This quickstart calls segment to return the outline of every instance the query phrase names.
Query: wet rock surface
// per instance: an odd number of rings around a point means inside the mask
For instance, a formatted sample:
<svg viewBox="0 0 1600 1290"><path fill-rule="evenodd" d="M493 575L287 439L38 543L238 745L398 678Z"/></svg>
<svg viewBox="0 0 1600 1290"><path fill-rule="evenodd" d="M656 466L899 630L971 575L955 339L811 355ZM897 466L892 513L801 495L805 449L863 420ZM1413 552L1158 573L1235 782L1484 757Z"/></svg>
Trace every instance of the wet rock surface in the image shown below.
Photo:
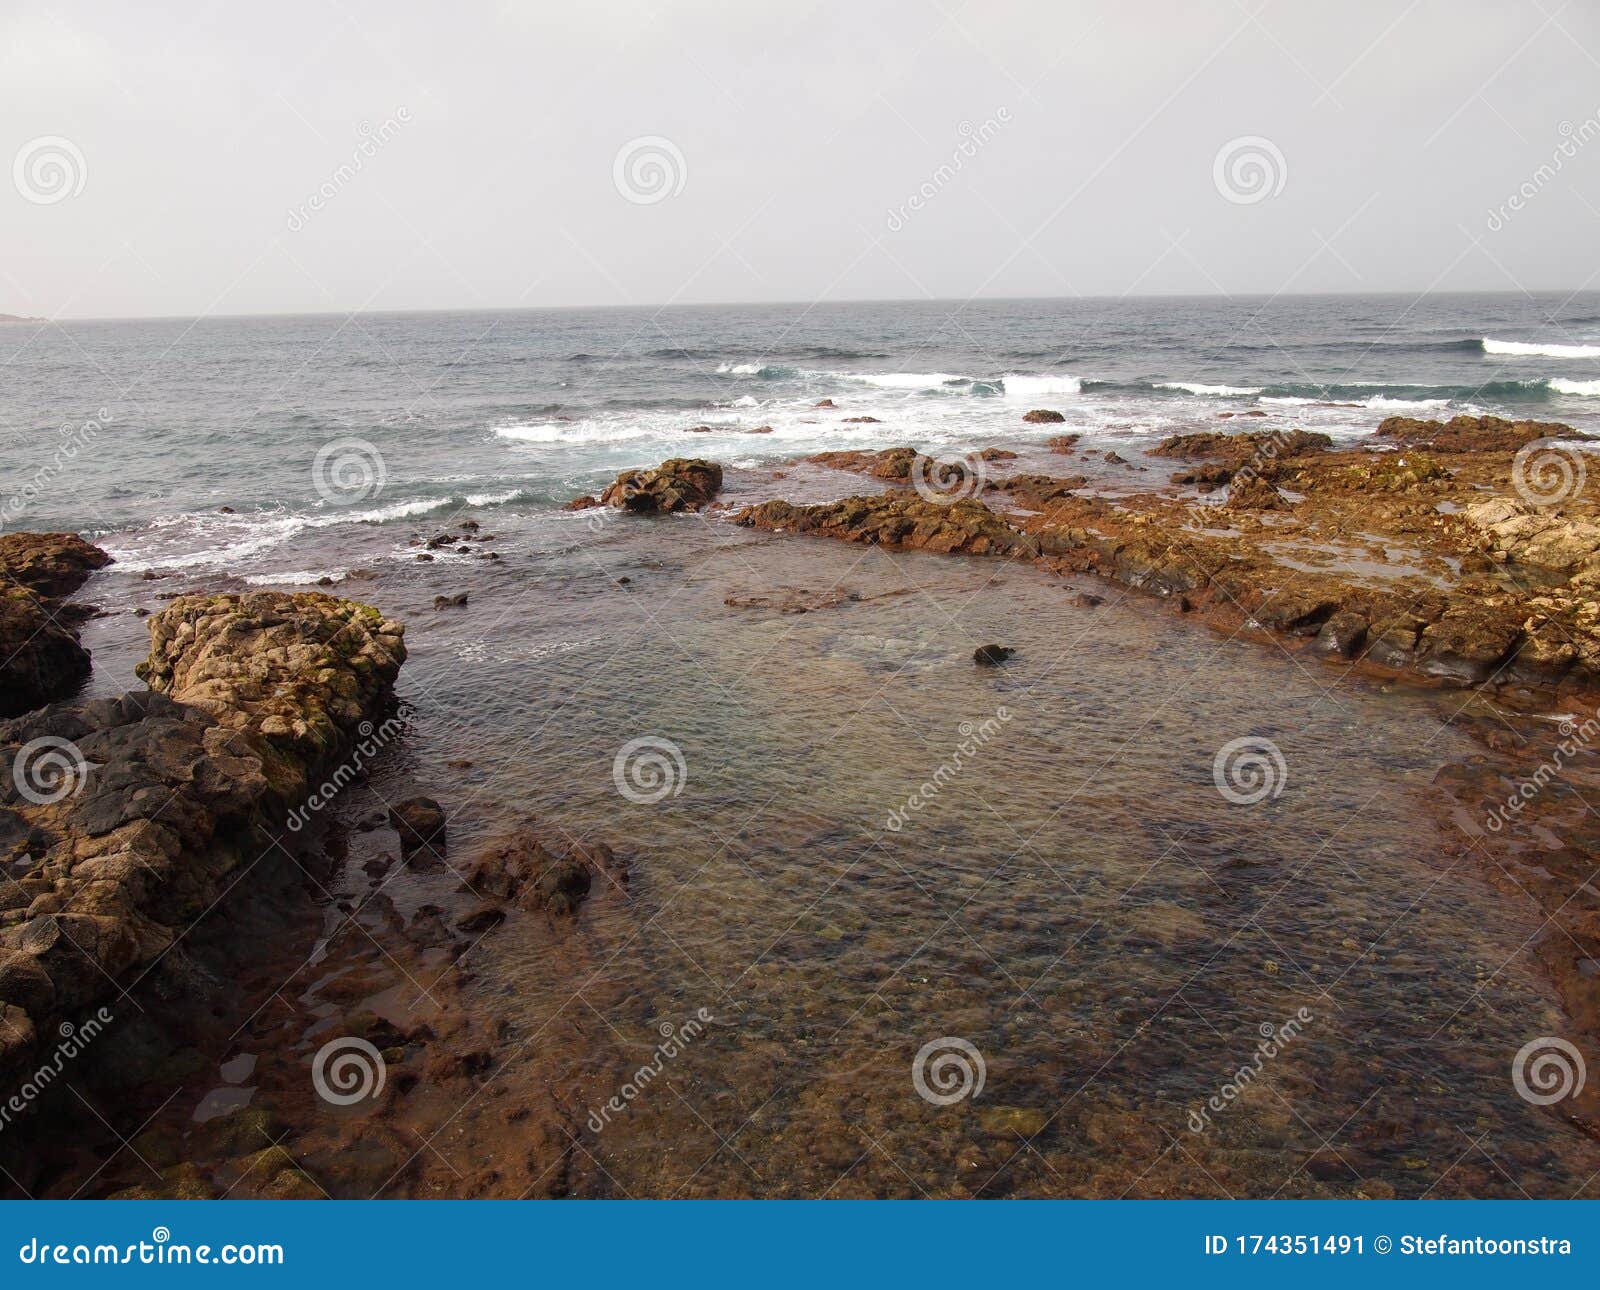
<svg viewBox="0 0 1600 1290"><path fill-rule="evenodd" d="M710 505L722 488L723 470L719 464L705 460L680 458L667 460L654 469L623 472L601 495L599 504L643 514L661 514L699 511Z"/></svg>
<svg viewBox="0 0 1600 1290"><path fill-rule="evenodd" d="M80 588L91 572L112 562L109 554L69 533L16 533L0 536L0 717L17 715L71 694L91 670L90 654L79 644L77 628L88 612L80 606L64 604L65 599Z"/></svg>

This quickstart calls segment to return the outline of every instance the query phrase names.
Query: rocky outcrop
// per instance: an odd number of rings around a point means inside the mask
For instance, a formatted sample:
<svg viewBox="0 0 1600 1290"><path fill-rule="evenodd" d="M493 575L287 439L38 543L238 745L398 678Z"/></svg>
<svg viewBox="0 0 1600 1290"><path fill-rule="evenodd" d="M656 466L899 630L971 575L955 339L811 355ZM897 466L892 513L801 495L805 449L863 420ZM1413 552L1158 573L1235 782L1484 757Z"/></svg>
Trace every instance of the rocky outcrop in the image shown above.
<svg viewBox="0 0 1600 1290"><path fill-rule="evenodd" d="M16 533L0 537L0 717L15 716L70 694L88 676L91 666L89 654L77 641L76 627L83 614L61 603L84 583L90 572L112 562L109 554L71 534Z"/></svg>
<svg viewBox="0 0 1600 1290"><path fill-rule="evenodd" d="M908 482L919 453L915 447L898 446L878 451L864 450L844 450L819 453L805 459L811 463L833 469L861 474L891 482Z"/></svg>
<svg viewBox="0 0 1600 1290"><path fill-rule="evenodd" d="M1375 433L1377 437L1392 440L1405 447L1425 447L1437 453L1513 452L1528 443L1547 438L1588 439L1593 438L1561 423L1521 420L1513 421L1498 417L1461 415L1444 422L1399 416L1389 417L1380 423Z"/></svg>
<svg viewBox="0 0 1600 1290"><path fill-rule="evenodd" d="M1025 413L1022 419L1027 424L1050 424L1063 423L1065 419L1064 415L1058 411L1047 409L1034 409Z"/></svg>
<svg viewBox="0 0 1600 1290"><path fill-rule="evenodd" d="M164 963L194 920L280 847L273 834L305 797L308 780L331 769L386 706L404 654L400 627L365 606L315 593L185 597L151 621L153 652L141 669L153 690L73 707L59 703L0 726L0 859L9 880L0 894L0 1071L22 1065L57 1022L70 1022L103 1001L115 1011L125 990Z"/></svg>
<svg viewBox="0 0 1600 1290"><path fill-rule="evenodd" d="M623 472L601 495L599 504L643 514L657 514L700 511L712 502L723 486L723 470L719 464L701 459L670 459L654 469Z"/></svg>
<svg viewBox="0 0 1600 1290"><path fill-rule="evenodd" d="M59 600L75 592L93 571L113 562L108 553L73 534L61 533L16 533L0 536L0 579L8 584L21 586L48 600Z"/></svg>
<svg viewBox="0 0 1600 1290"><path fill-rule="evenodd" d="M849 541L943 553L1028 557L1038 554L1038 542L972 498L943 505L927 501L912 491L849 498L825 505L799 506L779 500L745 508L734 521L746 527L819 535Z"/></svg>
<svg viewBox="0 0 1600 1290"><path fill-rule="evenodd" d="M1332 441L1329 435L1295 429L1281 432L1247 432L1234 434L1210 431L1176 435L1164 438L1148 452L1153 456L1191 460L1210 458L1241 465L1253 458L1275 460L1331 447Z"/></svg>
<svg viewBox="0 0 1600 1290"><path fill-rule="evenodd" d="M386 619L370 606L320 593L261 593L183 596L151 621L152 653L136 672L151 688L212 716L221 725L244 733L266 756L275 787L287 798L304 789L306 770L339 750L359 724L383 706L405 657L402 624Z"/></svg>

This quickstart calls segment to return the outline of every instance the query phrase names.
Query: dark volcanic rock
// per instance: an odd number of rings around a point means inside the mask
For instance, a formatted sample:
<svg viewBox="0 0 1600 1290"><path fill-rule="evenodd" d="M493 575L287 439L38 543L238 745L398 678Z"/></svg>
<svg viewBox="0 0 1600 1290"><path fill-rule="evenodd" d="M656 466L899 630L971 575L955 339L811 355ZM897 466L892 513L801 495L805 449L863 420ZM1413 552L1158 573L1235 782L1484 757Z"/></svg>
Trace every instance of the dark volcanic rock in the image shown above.
<svg viewBox="0 0 1600 1290"><path fill-rule="evenodd" d="M1014 655L1016 651L1012 648L994 644L989 644L978 647L974 652L973 657L975 663L981 666L998 666Z"/></svg>
<svg viewBox="0 0 1600 1290"><path fill-rule="evenodd" d="M71 594L81 586L91 572L112 563L111 555L73 534L59 533L36 534L23 532L0 536L0 580L25 587L46 599L59 599Z"/></svg>
<svg viewBox="0 0 1600 1290"><path fill-rule="evenodd" d="M0 537L0 717L15 716L69 694L90 674L90 654L79 645L74 624L83 614L68 612L59 602L79 588L93 570L111 562L111 556L70 533L15 533Z"/></svg>
<svg viewBox="0 0 1600 1290"><path fill-rule="evenodd" d="M948 553L1029 557L1039 554L1037 539L1019 530L975 499L964 499L944 506L928 501L907 490L868 497L853 497L822 505L798 506L779 500L745 508L735 519L739 525L777 531L786 530L832 537L843 540Z"/></svg>
<svg viewBox="0 0 1600 1290"><path fill-rule="evenodd" d="M253 596L187 597L151 621L153 652L142 670L159 690L96 700L76 708L58 704L0 726L0 821L8 822L12 861L24 853L38 859L15 889L23 899L0 911L0 1016L0 1071L27 1061L35 1038L103 1001L116 1011L123 982L161 962L190 925L264 860L279 855L311 777L327 773L388 701L404 652L399 628L368 608L315 593Z"/></svg>
<svg viewBox="0 0 1600 1290"><path fill-rule="evenodd" d="M719 464L699 459L670 459L654 469L623 472L601 496L600 504L644 514L699 511L712 502L722 487L723 471Z"/></svg>
<svg viewBox="0 0 1600 1290"><path fill-rule="evenodd" d="M427 858L443 859L446 849L446 815L438 801L419 795L396 804L389 811L389 822L399 835L403 861L409 862L423 852Z"/></svg>

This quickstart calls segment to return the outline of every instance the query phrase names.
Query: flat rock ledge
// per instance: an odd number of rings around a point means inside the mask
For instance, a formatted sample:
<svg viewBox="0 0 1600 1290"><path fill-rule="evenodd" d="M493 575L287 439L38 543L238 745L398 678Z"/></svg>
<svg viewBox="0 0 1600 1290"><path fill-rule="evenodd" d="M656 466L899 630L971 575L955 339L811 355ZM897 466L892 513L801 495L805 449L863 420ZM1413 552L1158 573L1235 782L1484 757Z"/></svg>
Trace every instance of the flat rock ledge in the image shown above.
<svg viewBox="0 0 1600 1290"><path fill-rule="evenodd" d="M116 1012L122 993L163 963L191 923L273 851L287 813L304 799L309 781L329 771L361 740L388 705L405 652L402 627L368 606L315 593L184 597L151 621L152 653L139 670L153 689L77 705L57 704L0 724L0 1053L0 1073L20 1070L63 1028L102 1002Z"/></svg>

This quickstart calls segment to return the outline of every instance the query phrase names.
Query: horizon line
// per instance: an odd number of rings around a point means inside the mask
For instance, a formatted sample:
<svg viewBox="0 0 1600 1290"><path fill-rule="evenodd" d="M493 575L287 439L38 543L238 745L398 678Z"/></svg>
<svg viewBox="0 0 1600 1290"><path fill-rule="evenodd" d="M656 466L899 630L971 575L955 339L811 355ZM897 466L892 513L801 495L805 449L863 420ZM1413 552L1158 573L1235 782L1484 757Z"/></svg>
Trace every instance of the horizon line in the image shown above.
<svg viewBox="0 0 1600 1290"><path fill-rule="evenodd" d="M14 321L0 326L100 322L201 322L209 319L229 320L440 315L629 311L662 313L669 310L783 308L815 309L823 306L902 305L955 305L1082 302L1222 301L1243 303L1278 300L1483 297L1530 297L1565 294L1567 302L1586 295L1600 295L1600 288L1569 289L1550 287L1528 289L1518 287L1489 290L1456 289L1437 291L1423 290L1268 292L1165 292L1052 296L921 297L867 297L824 300L718 301L612 304L408 307L381 309L284 310L240 313L187 313L140 315L119 314L50 316L12 315Z"/></svg>

